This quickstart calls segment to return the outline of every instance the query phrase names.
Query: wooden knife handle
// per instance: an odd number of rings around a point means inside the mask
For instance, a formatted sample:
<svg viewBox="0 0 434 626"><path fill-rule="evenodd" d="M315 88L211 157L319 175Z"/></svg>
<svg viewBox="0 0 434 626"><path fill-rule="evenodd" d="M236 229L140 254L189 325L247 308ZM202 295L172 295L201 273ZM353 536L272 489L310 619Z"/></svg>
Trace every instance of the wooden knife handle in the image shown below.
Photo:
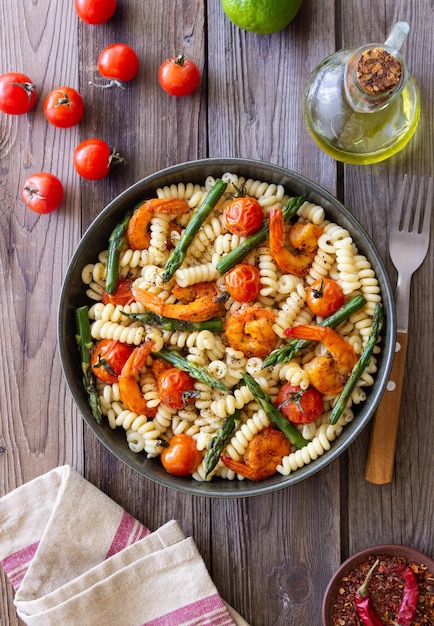
<svg viewBox="0 0 434 626"><path fill-rule="evenodd" d="M396 350L387 388L378 406L374 417L365 473L365 479L373 484L384 485L392 482L401 400L402 391L406 360L408 333L398 332L396 336Z"/></svg>

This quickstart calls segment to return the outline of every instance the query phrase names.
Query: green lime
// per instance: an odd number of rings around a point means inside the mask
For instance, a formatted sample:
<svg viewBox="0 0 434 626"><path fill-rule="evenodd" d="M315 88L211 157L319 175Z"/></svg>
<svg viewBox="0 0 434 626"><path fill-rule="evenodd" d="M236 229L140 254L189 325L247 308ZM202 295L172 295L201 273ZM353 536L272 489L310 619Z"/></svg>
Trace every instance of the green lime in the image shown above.
<svg viewBox="0 0 434 626"><path fill-rule="evenodd" d="M303 0L222 0L222 7L227 16L235 25L244 30L251 31L258 34L270 34L282 30L294 19L300 8Z"/></svg>

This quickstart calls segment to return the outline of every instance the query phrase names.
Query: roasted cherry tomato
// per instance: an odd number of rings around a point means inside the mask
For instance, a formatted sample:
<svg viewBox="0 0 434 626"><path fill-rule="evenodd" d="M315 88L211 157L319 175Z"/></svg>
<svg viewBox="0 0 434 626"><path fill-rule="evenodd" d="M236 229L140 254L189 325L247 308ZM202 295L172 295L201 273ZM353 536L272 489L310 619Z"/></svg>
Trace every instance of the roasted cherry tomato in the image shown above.
<svg viewBox="0 0 434 626"><path fill-rule="evenodd" d="M323 398L322 394L313 387L303 390L299 387L287 383L281 387L277 397L276 403L281 413L291 422L295 424L307 424L314 421L323 413L324 409Z"/></svg>
<svg viewBox="0 0 434 626"><path fill-rule="evenodd" d="M110 294L106 291L103 292L102 299L102 304L109 304L125 306L135 301L135 298L132 293L131 287L132 281L128 279L119 279L117 287L114 293Z"/></svg>
<svg viewBox="0 0 434 626"><path fill-rule="evenodd" d="M77 90L67 86L54 89L48 94L44 102L43 110L46 117L49 122L56 127L65 128L73 127L80 122L84 114L84 104L83 99Z"/></svg>
<svg viewBox="0 0 434 626"><path fill-rule="evenodd" d="M164 448L161 454L161 462L166 471L177 476L186 476L191 474L195 471L202 460L203 454L197 449L195 440L184 433L172 437L167 448Z"/></svg>
<svg viewBox="0 0 434 626"><path fill-rule="evenodd" d="M167 59L160 66L158 74L158 78L160 85L164 91L173 96L186 96L191 94L197 87L200 81L200 72L196 63L181 53L176 57Z"/></svg>
<svg viewBox="0 0 434 626"><path fill-rule="evenodd" d="M246 263L241 263L236 265L224 275L224 282L227 290L234 299L239 302L251 302L256 299L260 291L260 272L256 267Z"/></svg>
<svg viewBox="0 0 434 626"><path fill-rule="evenodd" d="M83 177L90 180L95 180L103 178L108 175L112 165L123 161L119 154L111 152L109 145L103 140L96 138L91 138L80 143L75 149L73 157L74 166L78 174Z"/></svg>
<svg viewBox="0 0 434 626"><path fill-rule="evenodd" d="M175 367L172 367L161 373L157 380L157 385L161 403L172 408L179 409L184 408L193 401L196 394L194 387L194 379L187 373Z"/></svg>
<svg viewBox="0 0 434 626"><path fill-rule="evenodd" d="M116 383L125 363L133 351L134 347L116 340L104 339L97 343L92 354L91 361L91 366L93 374L102 381L108 383Z"/></svg>
<svg viewBox="0 0 434 626"><path fill-rule="evenodd" d="M247 196L234 199L224 210L224 218L226 226L231 233L241 236L248 236L254 233L262 226L264 219L263 209L257 200Z"/></svg>
<svg viewBox="0 0 434 626"><path fill-rule="evenodd" d="M115 43L108 46L102 50L98 58L97 65L99 73L105 78L123 82L127 82L133 79L137 76L139 69L139 61L136 53L133 48L126 44L120 43Z"/></svg>
<svg viewBox="0 0 434 626"><path fill-rule="evenodd" d="M40 172L31 175L26 179L21 192L21 198L27 207L36 213L45 214L49 213L59 208L63 201L64 195L64 189L60 180L52 174L47 172Z"/></svg>
<svg viewBox="0 0 434 626"><path fill-rule="evenodd" d="M109 20L113 15L116 9L117 4L117 0L74 0L74 8L79 18L85 22L91 24L101 24Z"/></svg>
<svg viewBox="0 0 434 626"><path fill-rule="evenodd" d="M10 72L0 76L0 110L7 114L18 115L24 114L31 110L34 105L36 98L36 87L28 76L21 73L14 72Z"/></svg>
<svg viewBox="0 0 434 626"><path fill-rule="evenodd" d="M315 316L327 317L332 314L344 304L344 293L342 288L338 283L331 279L327 278L321 278L312 283L307 289L307 306Z"/></svg>

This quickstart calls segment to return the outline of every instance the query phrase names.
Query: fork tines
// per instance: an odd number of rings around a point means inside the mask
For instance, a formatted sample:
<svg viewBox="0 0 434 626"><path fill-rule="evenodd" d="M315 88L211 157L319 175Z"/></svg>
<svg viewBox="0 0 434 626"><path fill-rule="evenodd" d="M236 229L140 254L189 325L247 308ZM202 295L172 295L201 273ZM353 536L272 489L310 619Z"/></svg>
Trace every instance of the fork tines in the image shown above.
<svg viewBox="0 0 434 626"><path fill-rule="evenodd" d="M394 225L399 231L416 232L420 234L423 232L429 232L429 223L431 216L433 201L433 178L429 179L425 202L424 199L424 179L416 176L412 176L407 200L405 203L405 197L408 186L409 177L406 173L399 193L396 211L394 215ZM414 201L417 187L419 187L417 202ZM410 206L413 207L413 210L404 210Z"/></svg>

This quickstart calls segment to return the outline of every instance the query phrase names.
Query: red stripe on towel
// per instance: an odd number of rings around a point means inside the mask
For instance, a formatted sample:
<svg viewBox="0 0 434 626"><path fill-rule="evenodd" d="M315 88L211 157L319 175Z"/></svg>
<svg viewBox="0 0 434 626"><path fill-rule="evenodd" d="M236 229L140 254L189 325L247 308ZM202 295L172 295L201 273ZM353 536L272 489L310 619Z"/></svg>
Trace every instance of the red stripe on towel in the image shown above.
<svg viewBox="0 0 434 626"><path fill-rule="evenodd" d="M121 521L118 527L109 550L106 556L106 559L114 555L128 546L145 537L150 531L130 514L124 511Z"/></svg>
<svg viewBox="0 0 434 626"><path fill-rule="evenodd" d="M1 561L1 564L13 587L14 591L17 591L22 581L35 554L40 542L36 542L10 555Z"/></svg>
<svg viewBox="0 0 434 626"><path fill-rule="evenodd" d="M234 622L227 610L221 598L218 594L214 594L178 609L165 615L149 621L141 626L181 626L185 625L192 626L234 626Z"/></svg>

